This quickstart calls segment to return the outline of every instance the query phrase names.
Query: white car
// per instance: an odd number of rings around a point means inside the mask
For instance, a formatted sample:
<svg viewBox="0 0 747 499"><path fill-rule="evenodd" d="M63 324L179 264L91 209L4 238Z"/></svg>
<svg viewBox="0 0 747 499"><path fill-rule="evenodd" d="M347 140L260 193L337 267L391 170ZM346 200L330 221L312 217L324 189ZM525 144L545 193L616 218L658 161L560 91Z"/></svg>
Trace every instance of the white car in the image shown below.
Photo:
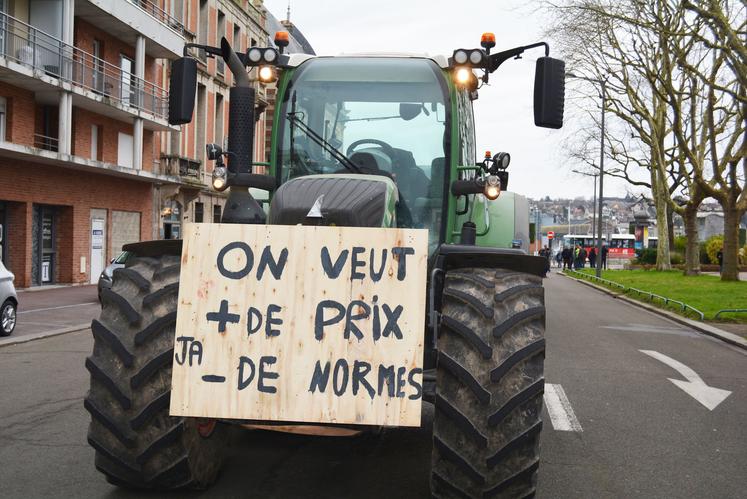
<svg viewBox="0 0 747 499"><path fill-rule="evenodd" d="M7 336L11 334L15 328L16 322L18 301L16 292L13 283L14 279L14 275L6 269L0 260L0 336Z"/></svg>

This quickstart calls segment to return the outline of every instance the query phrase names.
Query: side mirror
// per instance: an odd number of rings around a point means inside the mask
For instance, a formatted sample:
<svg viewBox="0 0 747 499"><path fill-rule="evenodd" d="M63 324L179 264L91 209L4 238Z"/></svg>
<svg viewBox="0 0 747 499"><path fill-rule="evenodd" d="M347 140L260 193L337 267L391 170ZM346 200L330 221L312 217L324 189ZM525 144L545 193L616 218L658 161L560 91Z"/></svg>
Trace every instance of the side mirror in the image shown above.
<svg viewBox="0 0 747 499"><path fill-rule="evenodd" d="M542 57L537 60L536 65L534 93L534 117L535 125L539 127L558 129L563 125L565 84L565 61L548 57Z"/></svg>
<svg viewBox="0 0 747 499"><path fill-rule="evenodd" d="M169 124L174 125L179 125L191 122L195 101L195 97L197 85L197 63L196 59L186 57L182 57L174 61L172 65L169 86Z"/></svg>

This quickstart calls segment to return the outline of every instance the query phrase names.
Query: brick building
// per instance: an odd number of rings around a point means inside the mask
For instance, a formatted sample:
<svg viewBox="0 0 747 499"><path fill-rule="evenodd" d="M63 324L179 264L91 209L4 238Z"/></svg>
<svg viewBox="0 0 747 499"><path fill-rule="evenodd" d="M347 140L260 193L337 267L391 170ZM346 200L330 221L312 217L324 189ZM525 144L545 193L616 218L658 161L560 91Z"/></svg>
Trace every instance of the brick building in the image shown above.
<svg viewBox="0 0 747 499"><path fill-rule="evenodd" d="M60 283L95 283L102 270L126 243L157 238L180 238L182 223L219 220L226 197L209 189L212 164L206 164L204 144L214 142L225 145L228 129L228 91L233 82L225 64L198 51L192 52L201 62L193 123L179 127L168 126L168 81L170 61L182 55L184 44L190 42L217 46L224 35L239 52L267 41L270 35L262 0L0 0L0 259L16 276L16 286L24 287ZM265 161L266 129L272 118L265 113L258 125L255 140L256 161ZM258 84L259 104L267 104L267 90Z"/></svg>
<svg viewBox="0 0 747 499"><path fill-rule="evenodd" d="M206 161L206 144L217 143L226 150L228 130L229 90L233 84L232 75L221 58L209 58L202 50L192 50L191 55L198 59L198 86L192 123L182 126L161 144L161 163L164 174L180 176L182 183L164 185L157 188L154 196L163 219L158 236L165 238L180 238L182 223L219 221L227 194L214 192L210 187L213 164ZM236 52L245 52L249 47L260 44L264 45L268 37L266 26L266 14L262 0L193 0L187 2L189 13L185 23L187 41L212 46L220 46L220 39L225 36ZM265 118L258 123L255 139L255 161L264 161ZM264 105L266 98L264 85L257 84L259 104Z"/></svg>

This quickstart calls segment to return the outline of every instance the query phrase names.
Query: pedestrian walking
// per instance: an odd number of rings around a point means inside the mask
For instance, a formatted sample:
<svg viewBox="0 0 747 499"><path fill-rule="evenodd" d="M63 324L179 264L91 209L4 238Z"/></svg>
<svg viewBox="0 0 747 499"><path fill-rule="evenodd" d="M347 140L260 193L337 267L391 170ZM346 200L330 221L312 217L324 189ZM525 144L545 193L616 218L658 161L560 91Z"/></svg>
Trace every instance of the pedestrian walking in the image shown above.
<svg viewBox="0 0 747 499"><path fill-rule="evenodd" d="M561 267L562 263L562 251L560 250L558 250L555 255L556 266L559 270Z"/></svg>
<svg viewBox="0 0 747 499"><path fill-rule="evenodd" d="M573 257L574 269L578 270L580 267L580 253L581 249L577 244L574 249Z"/></svg>
<svg viewBox="0 0 747 499"><path fill-rule="evenodd" d="M587 257L587 252L585 248L581 247L580 249L579 258L580 262L580 266L582 269L585 268L586 261Z"/></svg>
<svg viewBox="0 0 747 499"><path fill-rule="evenodd" d="M591 248L588 255L590 266L590 268L596 268L596 259L597 255L596 250L595 248Z"/></svg>

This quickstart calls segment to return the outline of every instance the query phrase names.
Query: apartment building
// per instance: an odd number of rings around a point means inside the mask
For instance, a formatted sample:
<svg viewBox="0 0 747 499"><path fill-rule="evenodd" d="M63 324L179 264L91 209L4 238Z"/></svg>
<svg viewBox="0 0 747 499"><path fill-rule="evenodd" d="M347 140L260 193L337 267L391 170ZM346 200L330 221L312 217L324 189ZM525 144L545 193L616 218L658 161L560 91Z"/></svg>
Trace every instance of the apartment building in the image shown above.
<svg viewBox="0 0 747 499"><path fill-rule="evenodd" d="M212 165L206 162L204 144L213 142L225 145L228 128L229 89L233 79L222 60L211 58L199 50L191 53L201 61L193 123L179 127L168 126L168 82L170 61L181 56L186 42L217 46L224 35L239 52L255 45L264 45L273 34L268 32L265 8L261 0L0 0L0 258L16 276L16 286L24 287L63 283L82 284L96 282L101 271L126 243L157 238L180 238L184 222L219 221L226 196L209 189ZM267 127L271 120L265 113L258 124L255 139L255 160L264 162ZM268 105L267 89L258 83L258 106Z"/></svg>
<svg viewBox="0 0 747 499"><path fill-rule="evenodd" d="M155 197L161 207L162 221L160 238L180 238L182 223L220 221L227 194L213 191L210 187L213 164L206 161L206 144L217 143L227 150L229 90L233 84L232 75L221 58L209 58L202 50L192 50L190 54L198 59L198 86L192 123L180 126L180 131L171 133L171 139L162 143L162 162L163 172L168 175L178 175L183 183L165 185L158 188ZM194 0L185 26L188 32L188 41L205 45L219 46L221 38L225 36L237 52L245 52L251 46L267 44L268 36L266 21L266 11L261 0ZM266 125L263 117L257 124L255 139L255 161L265 161L264 146ZM258 107L266 107L267 101L265 85L257 84Z"/></svg>
<svg viewBox="0 0 747 499"><path fill-rule="evenodd" d="M151 196L155 185L178 185L183 182L178 176L166 174L159 169L161 133L171 131L167 121L168 94L164 89L165 61L180 56L187 32L181 22L163 9L167 2L136 0L0 0L0 258L15 275L17 287L62 283L92 283L124 243L153 238L154 218L159 215Z"/></svg>

